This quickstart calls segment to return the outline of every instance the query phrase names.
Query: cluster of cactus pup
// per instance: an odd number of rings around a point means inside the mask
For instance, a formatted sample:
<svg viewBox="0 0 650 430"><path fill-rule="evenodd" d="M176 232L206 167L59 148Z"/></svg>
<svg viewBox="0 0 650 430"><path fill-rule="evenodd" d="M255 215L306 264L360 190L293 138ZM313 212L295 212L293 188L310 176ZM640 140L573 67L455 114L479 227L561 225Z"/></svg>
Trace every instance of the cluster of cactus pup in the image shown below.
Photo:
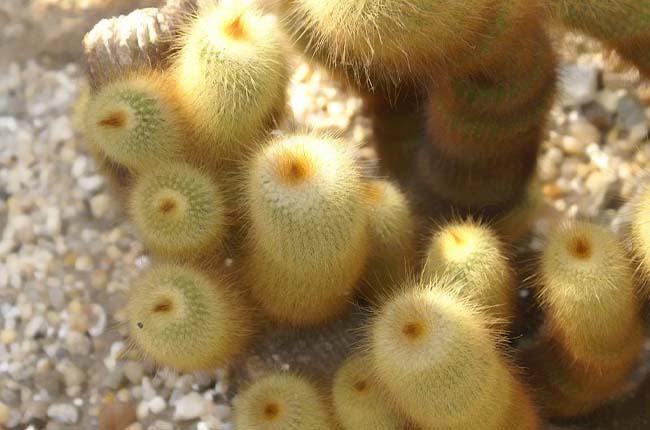
<svg viewBox="0 0 650 430"><path fill-rule="evenodd" d="M639 263L642 275L650 273L650 193L640 197L630 229L631 255L613 233L592 223L572 220L559 225L549 238L536 267L536 294L545 318L533 346L513 355L507 340L519 315L517 271L507 242L525 233L536 208L535 185L520 184L527 197L496 223L461 217L440 224L421 247L420 227L410 198L393 180L370 176L356 158L357 147L335 136L312 133L270 133L282 120L292 61L289 41L277 20L235 0L200 9L185 25L168 69L136 71L109 77L84 100L80 119L90 152L117 186L128 215L153 258L153 264L132 286L128 301L130 335L133 349L160 365L186 372L236 365L256 339L259 327L270 323L305 333L338 319L361 301L373 309L362 341L327 384L285 372L273 372L245 385L235 400L235 425L239 430L276 429L294 430L509 429L514 422L523 430L540 429L544 418L568 418L590 413L620 393L639 356L644 334L640 311L643 290L632 266ZM468 115L474 123L489 124L490 112L464 112L468 91L489 91L467 77L474 66L463 40L488 32L481 58L495 67L513 58L506 48L517 44L511 32L520 31L536 8L527 0L509 2L471 1L455 8L433 2L394 0L385 2L287 0L290 27L300 23L299 39L335 69L355 70L369 79L392 83L408 75L417 83L434 70L449 72L447 100L429 113L457 116L444 125L446 139L438 149L457 161L486 138L458 128L459 115ZM549 57L538 77L527 77L531 86L552 93L554 57L543 34L533 31L531 37ZM539 122L551 96L522 120ZM526 76L531 64L518 61L513 80ZM510 27L486 26L485 16L501 17ZM495 94L520 109L520 94ZM468 143L462 150L449 146L451 141ZM437 32L425 32L432 22L440 24ZM233 267L222 264L225 257L233 257ZM471 166L486 162L480 153ZM538 127L529 127L536 142ZM517 133L506 144L515 144Z"/></svg>

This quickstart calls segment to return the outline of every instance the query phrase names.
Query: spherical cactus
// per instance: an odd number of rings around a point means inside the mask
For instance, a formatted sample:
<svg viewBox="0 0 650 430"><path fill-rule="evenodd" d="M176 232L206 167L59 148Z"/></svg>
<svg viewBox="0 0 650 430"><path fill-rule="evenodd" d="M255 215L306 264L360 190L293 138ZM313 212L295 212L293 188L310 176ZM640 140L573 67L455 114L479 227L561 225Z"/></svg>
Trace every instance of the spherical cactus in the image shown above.
<svg viewBox="0 0 650 430"><path fill-rule="evenodd" d="M402 430L404 423L395 411L391 410L391 402L386 396L372 372L372 360L365 354L356 354L347 359L335 376L333 386L333 404L336 417L344 430Z"/></svg>
<svg viewBox="0 0 650 430"><path fill-rule="evenodd" d="M142 73L129 75L106 84L95 93L90 94L89 99L85 103L86 111L84 117L84 134L89 144L99 150L110 159L135 171L140 171L176 158L183 147L184 127L174 98L168 89L168 83L161 75L152 73Z"/></svg>
<svg viewBox="0 0 650 430"><path fill-rule="evenodd" d="M455 296L443 291L437 280L428 285L416 287L394 297L379 310L370 328L370 352L376 375L400 410L424 428L466 429L470 428L499 429L511 413L518 389L517 382L505 364L497 349L497 342L485 323L485 317L468 303L461 301Z"/></svg>
<svg viewBox="0 0 650 430"><path fill-rule="evenodd" d="M263 129L272 123L274 115L282 111L289 74L288 50L281 31L271 17L263 16L256 10L239 2L222 2L219 6L205 8L189 25L179 47L179 51L171 72L176 84L179 100L199 140L197 149L202 155L215 159L231 159L239 157L241 152L263 133Z"/></svg>
<svg viewBox="0 0 650 430"><path fill-rule="evenodd" d="M568 356L568 361L596 368L605 365L609 366L619 362L626 367L639 355L642 339L642 327L638 300L635 294L634 275L625 251L615 235L603 227L586 222L570 221L562 225L551 234L541 259L538 295L549 324L549 335L557 341Z"/></svg>
<svg viewBox="0 0 650 430"><path fill-rule="evenodd" d="M178 161L144 173L137 181L130 195L130 214L146 245L156 254L167 256L195 257L212 248L218 248L224 239L227 228L225 203L221 188L215 184L211 177L200 170Z"/></svg>
<svg viewBox="0 0 650 430"><path fill-rule="evenodd" d="M284 430L332 430L333 426L324 401L314 386L308 381L301 377L292 374L277 373L266 376L254 382L236 397L234 404L234 422L236 430L269 430L273 429Z"/></svg>
<svg viewBox="0 0 650 430"><path fill-rule="evenodd" d="M517 294L514 273L504 253L503 246L494 231L487 226L473 221L453 222L434 234L429 245L423 275L425 279L449 277L450 281L441 283L442 287L454 294L469 300L478 307L482 308L501 326L505 326L515 318Z"/></svg>
<svg viewBox="0 0 650 430"><path fill-rule="evenodd" d="M640 196L636 203L630 231L635 256L639 261L641 272L647 282L650 277L650 190L646 190Z"/></svg>
<svg viewBox="0 0 650 430"><path fill-rule="evenodd" d="M371 246L371 253L364 278L366 284L364 288L364 295L371 300L387 296L405 280L408 275L415 258L415 221L408 201L405 196L396 185L386 180L371 180L366 185L366 194L370 212L369 223Z"/></svg>
<svg viewBox="0 0 650 430"><path fill-rule="evenodd" d="M248 246L249 262L248 272L253 296L267 313L276 320L296 325L318 324L334 316L350 301L364 268L369 246L367 230L367 206L364 200L364 186L352 155L352 149L340 140L307 135L293 135L276 139L253 158L246 182L246 193L250 222Z"/></svg>
<svg viewBox="0 0 650 430"><path fill-rule="evenodd" d="M365 70L366 75L372 79L397 80L402 77L430 78L432 67L439 66L448 59L453 59L457 52L466 52L486 22L486 15L492 2L485 0L475 0L464 2L418 0L414 1L392 0L383 1L341 0L322 1L314 0L284 0L285 11L291 30L308 51L322 57L332 65L348 67L357 73Z"/></svg>
<svg viewBox="0 0 650 430"><path fill-rule="evenodd" d="M130 336L139 350L158 363L182 371L202 370L228 365L230 361L242 351L252 334L252 323L249 309L243 300L222 281L185 266L173 264L156 265L135 282L130 293L128 305Z"/></svg>

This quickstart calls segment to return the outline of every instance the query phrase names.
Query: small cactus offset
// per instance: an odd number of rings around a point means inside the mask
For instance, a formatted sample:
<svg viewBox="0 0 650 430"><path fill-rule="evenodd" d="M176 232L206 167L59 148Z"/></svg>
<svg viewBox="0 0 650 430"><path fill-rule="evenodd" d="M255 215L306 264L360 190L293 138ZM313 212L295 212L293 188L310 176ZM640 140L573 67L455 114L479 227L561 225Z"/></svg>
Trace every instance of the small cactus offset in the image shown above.
<svg viewBox="0 0 650 430"><path fill-rule="evenodd" d="M393 289L406 279L416 257L415 220L408 200L398 187L389 181L385 180L371 180L366 185L366 197L368 202L371 255L367 264L366 272L364 276L365 284L362 291L369 300L385 298L391 294Z"/></svg>
<svg viewBox="0 0 650 430"><path fill-rule="evenodd" d="M128 304L130 333L137 349L160 364L183 371L206 370L227 364L245 349L253 333L253 323L250 309L240 295L222 280L188 267L175 264L161 264L153 267L136 282L132 289Z"/></svg>
<svg viewBox="0 0 650 430"><path fill-rule="evenodd" d="M307 325L321 323L339 314L350 302L364 269L369 247L367 220L367 205L364 201L364 185L349 148L340 140L309 135L294 135L275 140L253 158L246 184L246 196L250 220L248 276L253 297L270 316L279 321L297 325ZM277 294L278 289L282 289L284 294Z"/></svg>
<svg viewBox="0 0 650 430"><path fill-rule="evenodd" d="M514 272L504 253L502 244L494 232L488 227L472 221L466 221L448 225L434 235L429 244L423 275L424 279L448 278L448 282L442 283L441 287L454 294L471 301L477 306L484 308L486 313L490 315L498 326L506 327L515 319L517 292Z"/></svg>
<svg viewBox="0 0 650 430"><path fill-rule="evenodd" d="M512 430L545 429L542 417L573 418L593 411L625 390L625 380L638 362L644 331L632 262L636 258L646 281L650 276L650 193L639 199L631 225L632 258L612 232L587 222L569 221L550 235L535 273L540 318L517 306L524 268L517 264L534 245L524 240L543 203L534 170L557 80L557 54L547 34L544 3L534 0L427 1L423 0L284 0L277 2L282 16L271 16L244 1L226 0L194 9L194 3L170 0L166 7L142 15L158 24L145 39L136 37L137 13L100 24L85 39L91 85L75 116L95 158L119 189L126 211L154 262L131 287L128 300L129 330L133 348L149 361L184 372L228 368L235 388L233 421L237 430ZM339 136L304 130L301 124L282 124L293 59L291 38L307 57L317 59L358 92L373 118L380 169L365 168L366 152ZM592 32L630 56L646 16L635 16L621 39L603 30L611 22L604 18ZM617 13L645 10L645 1L621 0ZM530 318L530 331L515 337L509 323ZM587 13L568 0L557 3L572 17ZM592 11L603 14L610 0Z"/></svg>
<svg viewBox="0 0 650 430"><path fill-rule="evenodd" d="M235 401L234 422L237 429L242 430L279 429L286 430L335 430L330 413L323 397L312 383L300 376L284 373L274 373L266 376L254 382L241 393L237 397Z"/></svg>

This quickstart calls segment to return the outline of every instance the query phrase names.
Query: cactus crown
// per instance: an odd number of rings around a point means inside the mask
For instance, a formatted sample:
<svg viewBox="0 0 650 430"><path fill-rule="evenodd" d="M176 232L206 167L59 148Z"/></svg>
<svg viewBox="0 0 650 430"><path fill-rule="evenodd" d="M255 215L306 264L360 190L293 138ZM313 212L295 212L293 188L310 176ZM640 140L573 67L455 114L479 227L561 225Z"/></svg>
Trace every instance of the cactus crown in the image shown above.
<svg viewBox="0 0 650 430"><path fill-rule="evenodd" d="M176 369L191 371L212 368L226 363L241 350L250 334L251 325L244 305L223 283L193 269L175 264L156 265L146 273L136 282L131 291L128 305L130 330L131 336L137 347L147 356L159 363Z"/></svg>
<svg viewBox="0 0 650 430"><path fill-rule="evenodd" d="M253 159L247 180L247 192L254 240L262 247L279 255L285 255L292 260L316 263L328 260L340 254L352 236L357 238L365 229L365 208L363 200L359 198L363 191L360 173L354 162L349 148L340 140L307 135L296 135L274 140Z"/></svg>
<svg viewBox="0 0 650 430"><path fill-rule="evenodd" d="M310 382L303 378L292 374L276 373L266 376L256 381L238 395L235 401L235 424L237 429L244 430L272 429L295 430L331 430L331 422L324 403L320 395Z"/></svg>
<svg viewBox="0 0 650 430"><path fill-rule="evenodd" d="M89 142L115 161L134 170L139 170L176 158L182 148L183 132L180 116L161 76L153 73L134 74L107 84L96 93L91 95L85 105L85 133Z"/></svg>
<svg viewBox="0 0 650 430"><path fill-rule="evenodd" d="M220 189L209 176L198 169L183 163L171 163L161 168L144 173L138 180L131 194L130 200L131 214L134 222L139 229L146 244L155 252L165 255L183 255L203 251L209 246L218 245L225 235L226 223L224 198Z"/></svg>

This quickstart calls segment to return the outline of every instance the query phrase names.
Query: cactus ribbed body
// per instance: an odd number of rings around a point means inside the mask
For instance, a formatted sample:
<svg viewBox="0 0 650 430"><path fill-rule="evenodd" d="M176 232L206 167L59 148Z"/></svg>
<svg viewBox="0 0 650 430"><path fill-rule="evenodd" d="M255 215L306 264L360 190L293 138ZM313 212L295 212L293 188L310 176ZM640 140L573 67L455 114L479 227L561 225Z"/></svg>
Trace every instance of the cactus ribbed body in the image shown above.
<svg viewBox="0 0 650 430"><path fill-rule="evenodd" d="M470 301L478 307L484 309L486 314L494 318L499 325L506 325L514 320L516 312L516 291L514 273L503 251L503 247L495 233L489 227L470 221L449 224L434 235L429 244L423 276L427 279L447 277L451 280L440 284L446 290Z"/></svg>
<svg viewBox="0 0 650 430"><path fill-rule="evenodd" d="M249 253L251 290L253 295L267 313L278 320L298 325L319 323L337 314L350 300L363 270L369 246L367 223L367 205L364 200L364 185L349 147L340 140L306 135L294 135L274 140L253 159L248 175L246 195L250 214Z"/></svg>
<svg viewBox="0 0 650 430"><path fill-rule="evenodd" d="M130 335L136 345L145 355L160 364L184 371L202 370L228 365L231 360L242 351L252 333L252 324L248 307L236 293L232 292L224 282L187 267L173 264L155 266L136 281L131 290L128 303Z"/></svg>
<svg viewBox="0 0 650 430"><path fill-rule="evenodd" d="M643 340L643 331L638 301L635 292L633 271L622 246L614 234L602 227L589 223L571 221L558 228L550 237L541 261L539 297L547 319L544 335L544 352L532 360L531 371L541 373L549 394L546 407L552 415L576 415L593 410L618 390L638 358ZM538 357L548 357L544 361Z"/></svg>
<svg viewBox="0 0 650 430"><path fill-rule="evenodd" d="M90 94L89 99L85 104L84 129L88 143L111 160L135 171L140 171L171 160L177 157L183 146L184 131L175 100L170 94L165 81L160 75L151 74L134 74L106 84L95 93Z"/></svg>
<svg viewBox="0 0 650 430"><path fill-rule="evenodd" d="M458 53L466 53L471 50L470 46L485 25L485 16L493 2L489 0L456 1L398 0L367 1L362 0L285 0L285 13L292 31L306 50L335 68L340 68L357 80L370 80L397 81L401 78L431 79L432 71L438 69L448 61L452 61Z"/></svg>
<svg viewBox="0 0 650 430"><path fill-rule="evenodd" d="M275 373L263 377L254 382L236 397L234 405L234 423L236 429L241 430L281 429L286 430L332 430L331 418L328 413L323 399L313 385L305 379L295 375L279 373Z"/></svg>
<svg viewBox="0 0 650 430"><path fill-rule="evenodd" d="M380 309L371 327L370 351L376 374L399 409L423 428L468 429L488 430L507 428L504 423L510 423L520 409L530 409L529 414L536 415L530 401L515 403L523 393L497 350L496 341L480 312L451 294L441 291L440 286L435 283L415 288L396 296ZM533 420L528 428L537 429L537 422Z"/></svg>
<svg viewBox="0 0 650 430"><path fill-rule="evenodd" d="M539 147L545 128L546 119L555 94L556 74L556 59L546 34L538 27L534 27L537 31L530 30L520 36L537 49L537 55L521 56L519 50L500 57L504 66L516 61L522 62L522 68L515 73L494 74L488 69L483 73L467 74L460 72L448 76L433 95L428 110L428 143L421 146L415 173L417 180L433 194L449 201L458 206L478 210L489 207L507 209L519 200L534 172Z"/></svg>
<svg viewBox="0 0 650 430"><path fill-rule="evenodd" d="M514 206L507 211L500 215L493 225L495 229L503 240L509 243L515 243L529 232L544 204L541 186L538 180L533 179L529 184L521 200Z"/></svg>
<svg viewBox="0 0 650 430"><path fill-rule="evenodd" d="M397 186L386 180L374 180L367 183L366 192L370 212L369 223L371 246L371 253L364 278L366 282L364 293L370 299L386 297L401 284L408 275L415 258L415 222L407 199Z"/></svg>
<svg viewBox="0 0 650 430"><path fill-rule="evenodd" d="M391 409L389 401L372 372L372 360L365 354L356 354L347 359L335 376L333 386L333 401L336 417L344 430L402 430L404 421Z"/></svg>
<svg viewBox="0 0 650 430"><path fill-rule="evenodd" d="M548 6L553 16L569 28L579 30L599 39L605 44L615 49L627 60L639 68L642 74L650 77L650 53L648 49L650 45L650 0L601 0L595 1L573 0L547 0Z"/></svg>
<svg viewBox="0 0 650 430"><path fill-rule="evenodd" d="M191 23L180 45L180 49L172 69L172 75L176 82L178 98L199 140L196 148L203 156L221 161L241 157L242 150L251 146L254 142L283 110L285 93L289 77L289 65L288 52L282 33L273 20L244 5L224 4L201 11Z"/></svg>
<svg viewBox="0 0 650 430"><path fill-rule="evenodd" d="M221 190L208 175L196 168L183 163L172 163L160 168L149 171L139 177L130 196L130 214L145 243L154 253L165 256L196 256L212 247L216 249L224 239L227 230L225 201Z"/></svg>

